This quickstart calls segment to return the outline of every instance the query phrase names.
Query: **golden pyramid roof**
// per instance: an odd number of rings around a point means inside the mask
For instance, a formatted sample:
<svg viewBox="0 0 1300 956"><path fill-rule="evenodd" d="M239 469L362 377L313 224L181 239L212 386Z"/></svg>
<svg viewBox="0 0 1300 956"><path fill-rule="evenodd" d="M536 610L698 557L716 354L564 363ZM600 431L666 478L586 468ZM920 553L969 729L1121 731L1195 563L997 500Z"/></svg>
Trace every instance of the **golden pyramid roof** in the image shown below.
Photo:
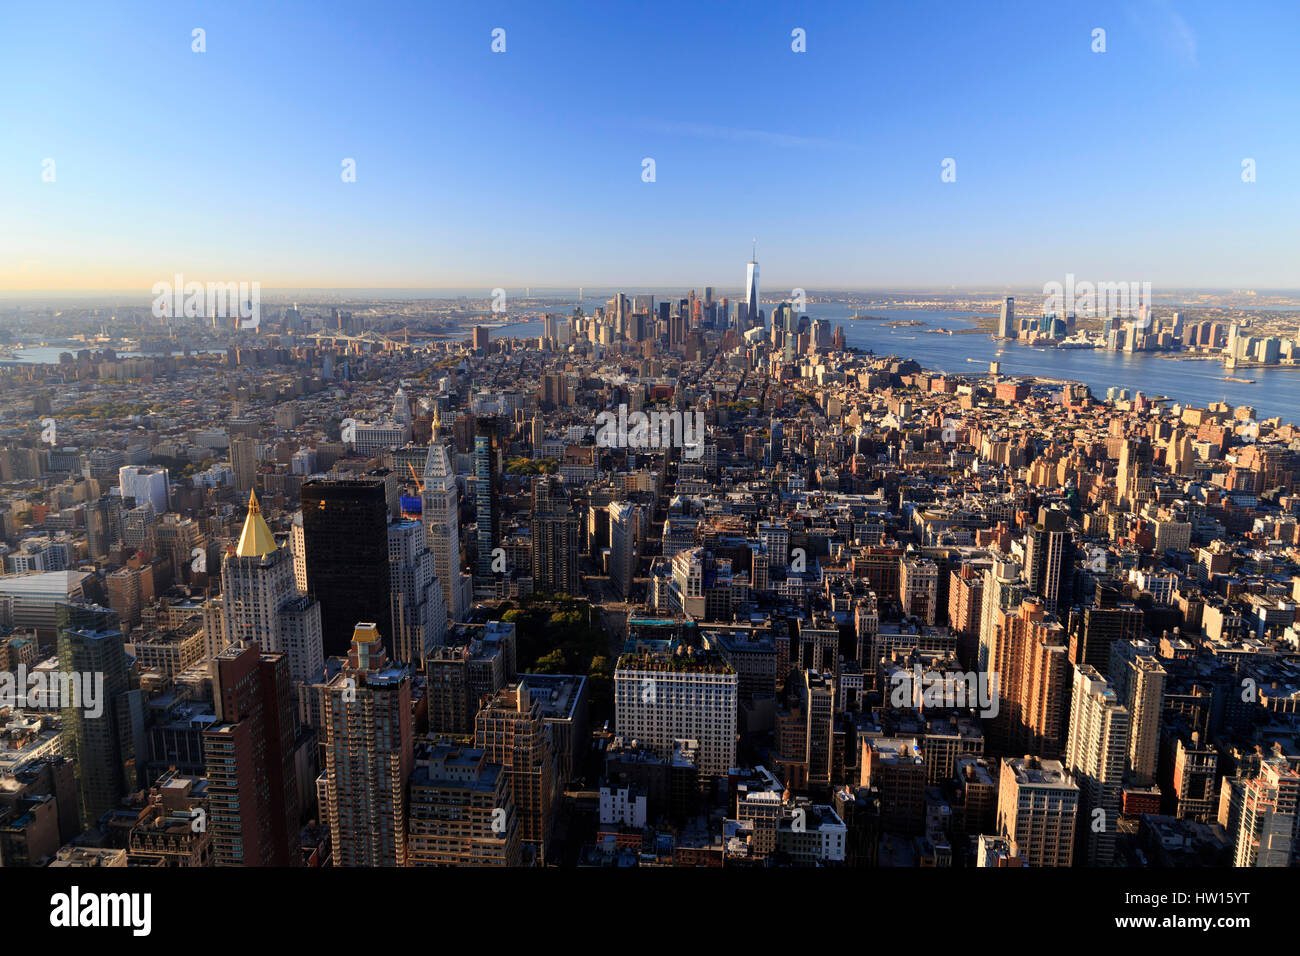
<svg viewBox="0 0 1300 956"><path fill-rule="evenodd" d="M262 514L254 492L250 492L248 515L244 524L236 549L236 554L241 557L259 557L273 552L278 548L273 535Z"/></svg>

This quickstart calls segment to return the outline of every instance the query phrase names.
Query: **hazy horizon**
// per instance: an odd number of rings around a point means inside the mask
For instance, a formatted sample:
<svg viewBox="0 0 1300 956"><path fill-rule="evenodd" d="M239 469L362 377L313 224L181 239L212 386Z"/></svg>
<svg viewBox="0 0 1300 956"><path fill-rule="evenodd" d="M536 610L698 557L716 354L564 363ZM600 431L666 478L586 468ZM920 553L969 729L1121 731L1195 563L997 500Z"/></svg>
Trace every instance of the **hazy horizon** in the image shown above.
<svg viewBox="0 0 1300 956"><path fill-rule="evenodd" d="M449 285L445 286L375 287L350 286L278 287L260 287L262 300L318 295L373 299L441 300L491 298L492 288L484 286ZM606 293L648 294L713 288L716 298L743 296L743 287L719 285L706 282L666 283L591 283L580 285L512 285L500 286L514 299L525 293L531 298L570 297L581 289L587 298ZM894 297L917 295L996 297L1001 295L1035 297L1043 295L1041 288L1028 285L913 286L895 285L864 286L826 285L803 289L810 296L848 295L852 296L875 295ZM77 300L111 299L147 305L155 298L151 291L135 289L32 289L0 292L0 303L42 303L60 299ZM1178 304L1181 296L1256 296L1264 299L1300 296L1300 287L1258 288L1190 286L1154 289L1152 297L1157 304ZM782 292L796 287L780 283L764 282L762 293L763 301L781 301Z"/></svg>

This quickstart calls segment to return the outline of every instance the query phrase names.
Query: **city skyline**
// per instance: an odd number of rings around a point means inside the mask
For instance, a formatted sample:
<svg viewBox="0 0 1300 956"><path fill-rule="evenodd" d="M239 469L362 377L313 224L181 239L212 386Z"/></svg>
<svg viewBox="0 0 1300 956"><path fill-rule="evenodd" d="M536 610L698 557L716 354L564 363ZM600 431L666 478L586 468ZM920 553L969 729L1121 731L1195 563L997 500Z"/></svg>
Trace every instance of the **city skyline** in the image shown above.
<svg viewBox="0 0 1300 956"><path fill-rule="evenodd" d="M655 295L685 293L711 287L719 298L745 299L746 289L743 280L733 285L708 285L708 278L672 283L626 281L603 284L470 286L466 285L365 287L359 286L260 286L262 300L283 304L317 295L323 300L428 300L491 299L496 288L501 288L512 298L577 300L576 292L582 292L582 300L602 298L616 292ZM1002 295L1049 298L1050 294L1037 285L973 283L964 285L904 285L894 284L860 285L831 284L802 287L806 293L821 295L966 295L989 298L994 312ZM157 297L147 289L33 289L0 293L0 303L20 305L96 301L93 306L149 306ZM1157 288L1152 296L1157 306L1183 304L1180 295L1225 296L1300 296L1300 285L1271 287L1186 285ZM784 281L763 279L762 303L769 305L790 299L796 286ZM1042 286L1058 283L1064 275L1050 277Z"/></svg>
<svg viewBox="0 0 1300 956"><path fill-rule="evenodd" d="M22 802L0 808L5 866L331 866L1086 867L1294 867L1300 782L1291 760L1300 632L1300 432L1286 406L1300 352L1290 314L1207 304L1153 311L1128 283L1106 290L1101 316L1076 308L1082 287L1067 277L1054 312L1022 309L1008 296L1000 316L954 310L763 307L753 251L746 297L632 295L488 327L492 307L266 306L251 329L233 314L124 308L110 324L98 308L0 313L0 333L19 343L35 328L61 344L1 365L0 652L19 677L59 667L106 673L104 705L35 710L30 691L2 727ZM1146 362L1141 389L1064 379L1071 356ZM85 767L93 774L79 793L33 789ZM1217 381L1256 384L1244 401L1213 401ZM919 358L945 354L960 364L945 370ZM1153 394L1160 380L1179 383L1176 397Z"/></svg>
<svg viewBox="0 0 1300 956"><path fill-rule="evenodd" d="M234 866L276 925L260 937L375 947L433 919L568 937L640 926L645 908L601 906L636 869L703 884L668 904L733 932L761 925L715 900L720 887L783 893L782 880L873 886L822 897L826 918L786 920L802 934L866 917L989 942L1009 914L1022 941L1148 929L1277 933L1292 931L1287 870L1300 870L1300 278L1293 235L1300 212L1300 6L1293 0L1133 0L693 5L540 4L312 3L75 0L6 12L0 32L0 626L0 864L11 904L0 941L83 927L177 942L208 924ZM526 870L598 911L558 921L555 893L477 893L463 869ZM322 880L369 907L323 907Z"/></svg>

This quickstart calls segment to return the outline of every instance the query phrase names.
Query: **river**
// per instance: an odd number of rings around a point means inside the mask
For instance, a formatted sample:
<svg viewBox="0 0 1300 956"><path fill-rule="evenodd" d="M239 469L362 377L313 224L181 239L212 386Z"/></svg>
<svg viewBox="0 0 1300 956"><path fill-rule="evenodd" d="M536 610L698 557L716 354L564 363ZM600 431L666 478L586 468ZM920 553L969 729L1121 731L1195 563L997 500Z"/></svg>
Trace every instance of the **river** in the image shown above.
<svg viewBox="0 0 1300 956"><path fill-rule="evenodd" d="M1104 400L1107 388L1116 386L1150 396L1163 395L1179 402L1201 406L1216 401L1253 406L1258 416L1300 421L1300 368L1279 367L1226 370L1220 360L1162 358L1176 353L1128 353L1089 349L1059 349L996 341L988 333L959 335L925 333L924 328L971 329L974 315L918 309L861 308L839 304L809 305L808 314L844 327L847 344L883 355L894 354L915 360L927 369L968 376L986 375L990 361L1000 361L1003 375L1047 377L1081 382L1091 387L1094 397ZM530 337L541 335L541 320L493 331L493 336ZM889 327L881 320L852 320L848 317L858 311L890 320L913 320L925 323L922 327ZM1224 381L1224 375L1251 379L1254 384ZM583 303L589 312L604 301L593 299Z"/></svg>

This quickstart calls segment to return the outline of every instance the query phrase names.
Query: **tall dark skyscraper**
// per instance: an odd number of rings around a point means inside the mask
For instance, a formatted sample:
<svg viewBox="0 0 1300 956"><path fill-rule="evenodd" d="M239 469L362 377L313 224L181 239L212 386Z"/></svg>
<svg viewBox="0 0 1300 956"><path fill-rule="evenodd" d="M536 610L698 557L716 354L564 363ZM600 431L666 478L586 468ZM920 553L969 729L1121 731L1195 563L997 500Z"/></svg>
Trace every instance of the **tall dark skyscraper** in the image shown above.
<svg viewBox="0 0 1300 956"><path fill-rule="evenodd" d="M480 418L476 424L473 459L475 487L477 559L475 576L477 585L491 582L494 577L492 552L498 545L498 507L496 493L497 453L497 422L495 418Z"/></svg>
<svg viewBox="0 0 1300 956"><path fill-rule="evenodd" d="M784 449L783 426L779 419L774 416L770 419L770 438L765 450L765 464L772 467L782 459Z"/></svg>
<svg viewBox="0 0 1300 956"><path fill-rule="evenodd" d="M578 561L581 526L580 516L569 509L566 501L552 510L534 513L532 524L533 577L535 590L542 592L555 592L576 595L581 594Z"/></svg>
<svg viewBox="0 0 1300 956"><path fill-rule="evenodd" d="M1066 595L1072 570L1073 554L1073 541L1065 512L1056 509L1040 508L1039 520L1029 531L1027 537L1026 576L1030 589L1042 599L1044 606L1049 613L1056 613L1059 600Z"/></svg>
<svg viewBox="0 0 1300 956"><path fill-rule="evenodd" d="M388 553L388 506L383 478L313 479L302 485L302 506L308 592L320 603L324 656L341 656L347 654L356 622L363 620L376 623L385 642L392 642Z"/></svg>
<svg viewBox="0 0 1300 956"><path fill-rule="evenodd" d="M684 344L689 325L689 318L688 307L684 300L674 307L670 315L669 338L670 347L677 348Z"/></svg>
<svg viewBox="0 0 1300 956"><path fill-rule="evenodd" d="M82 826L94 825L103 813L117 805L123 794L139 785L137 769L142 761L144 716L141 692L129 690L124 638L116 611L92 604L70 603L59 605L56 612L59 671L87 677L102 676L103 684L98 696L98 706L92 708L74 700L72 706L62 708L62 754L76 763L76 779Z"/></svg>

